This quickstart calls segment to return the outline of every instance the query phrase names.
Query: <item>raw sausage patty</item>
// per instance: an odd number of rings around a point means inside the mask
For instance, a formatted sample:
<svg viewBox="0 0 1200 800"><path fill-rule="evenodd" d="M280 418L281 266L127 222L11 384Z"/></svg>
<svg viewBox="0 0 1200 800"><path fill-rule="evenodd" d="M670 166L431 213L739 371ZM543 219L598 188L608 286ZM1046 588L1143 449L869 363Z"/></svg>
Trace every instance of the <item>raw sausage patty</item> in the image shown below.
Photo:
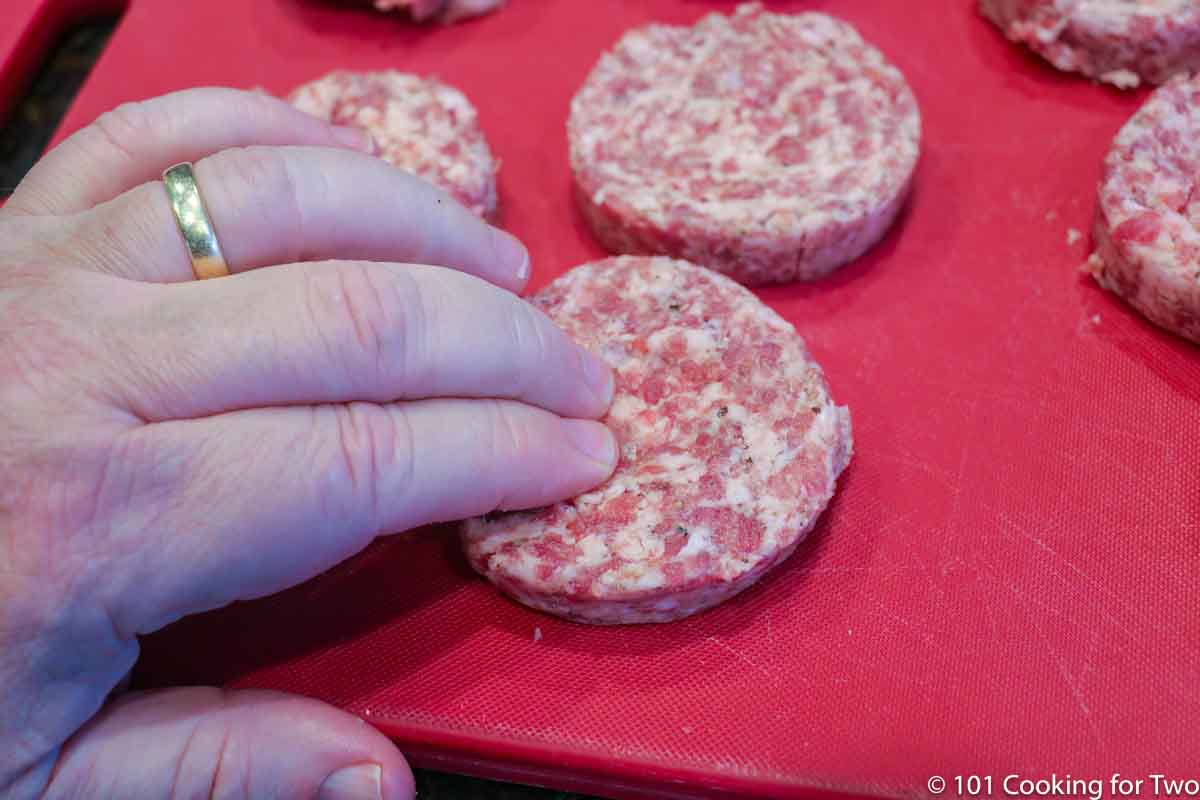
<svg viewBox="0 0 1200 800"><path fill-rule="evenodd" d="M1188 79L1180 77L1157 89L1118 133L1105 162L1094 228L1096 251L1085 267L1101 285L1124 298L1153 322L1200 344L1200 194L1196 193L1200 172L1200 78Z"/></svg>
<svg viewBox="0 0 1200 800"><path fill-rule="evenodd" d="M820 13L775 14L748 3L729 16L710 14L693 27L654 25L630 31L599 61L572 102L568 128L571 162L582 209L598 239L613 252L662 254L685 258L720 271L747 285L814 279L861 255L887 231L907 194L918 158L921 121L916 101L902 74L848 24Z"/></svg>
<svg viewBox="0 0 1200 800"><path fill-rule="evenodd" d="M414 21L421 22L436 18L445 23L452 22L489 13L499 8L504 4L504 0L373 0L374 7L381 11L407 11Z"/></svg>
<svg viewBox="0 0 1200 800"><path fill-rule="evenodd" d="M616 370L618 390L606 421L620 441L620 461L613 477L595 491L537 511L496 514L466 522L462 538L472 566L506 593L525 604L576 621L603 624L672 621L706 609L742 591L790 554L828 503L852 449L849 413L831 400L824 377L792 326L741 286L709 270L668 258L620 257L583 265L560 277L532 300L575 339L603 356Z"/></svg>
<svg viewBox="0 0 1200 800"><path fill-rule="evenodd" d="M497 201L495 178L497 167L481 128L475 108L461 91L433 79L392 71L365 73L337 71L294 90L289 99L297 108L335 123L360 127L370 132L379 146L381 158L436 185L478 215L489 218L495 214Z"/></svg>
<svg viewBox="0 0 1200 800"><path fill-rule="evenodd" d="M1161 84L1175 74L1194 71L1200 64L1200 6L1193 0L980 0L980 12L1002 29L1009 40L1025 44L1060 70L1079 73L1124 88L1135 88L1143 80Z"/></svg>

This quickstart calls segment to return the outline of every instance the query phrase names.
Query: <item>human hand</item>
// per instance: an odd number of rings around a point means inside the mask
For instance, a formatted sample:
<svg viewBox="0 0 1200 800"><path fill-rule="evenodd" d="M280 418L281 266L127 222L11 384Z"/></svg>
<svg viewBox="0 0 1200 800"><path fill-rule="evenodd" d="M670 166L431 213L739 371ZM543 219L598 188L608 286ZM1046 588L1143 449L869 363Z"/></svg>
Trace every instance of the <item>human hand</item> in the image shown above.
<svg viewBox="0 0 1200 800"><path fill-rule="evenodd" d="M412 775L391 742L360 720L316 701L273 693L183 689L105 699L138 658L137 638L185 615L272 593L312 577L363 548L378 535L490 511L543 505L580 493L607 478L616 463L615 441L598 419L612 398L609 370L514 294L528 279L528 254L516 239L486 225L436 189L369 156L366 136L330 126L267 96L205 88L122 107L69 139L37 165L0 213L0 681L0 796L412 797ZM158 174L172 163L190 160L234 276L196 282Z"/></svg>

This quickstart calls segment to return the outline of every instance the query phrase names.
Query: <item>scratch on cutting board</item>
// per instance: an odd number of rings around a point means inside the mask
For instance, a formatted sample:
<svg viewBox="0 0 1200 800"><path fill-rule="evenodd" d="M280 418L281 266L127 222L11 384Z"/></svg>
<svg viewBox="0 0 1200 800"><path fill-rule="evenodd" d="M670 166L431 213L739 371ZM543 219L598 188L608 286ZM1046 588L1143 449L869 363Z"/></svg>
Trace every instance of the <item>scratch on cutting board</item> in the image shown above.
<svg viewBox="0 0 1200 800"><path fill-rule="evenodd" d="M878 609L887 617L912 630L925 644L933 645L933 637L927 628L923 625L907 618L899 615L887 607L882 600L876 598L875 603Z"/></svg>
<svg viewBox="0 0 1200 800"><path fill-rule="evenodd" d="M952 499L951 508L948 518L948 522L953 523L958 520L961 510L961 500L963 481L965 475L967 463L971 448L971 437L963 437L957 471L952 486ZM973 424L977 413L978 401L973 399L968 403L967 425Z"/></svg>
<svg viewBox="0 0 1200 800"><path fill-rule="evenodd" d="M845 672L843 677L833 679L838 683L847 683L852 676L876 673L880 666L871 658L859 658L858 653L870 651L854 645L853 640L849 645L839 637L816 637L807 641L814 648L814 652L830 664L845 665L851 668ZM926 671L919 670L913 671L896 670L891 676L892 680L916 687L932 687L938 683L938 676ZM809 685L813 685L813 680L807 673L789 676L789 680L799 678Z"/></svg>
<svg viewBox="0 0 1200 800"><path fill-rule="evenodd" d="M1144 496L1138 499L1150 507L1170 508L1179 502L1179 498L1171 494L1169 486L1166 482L1156 481L1145 481L1142 474L1133 468L1123 459L1109 457L1107 452L1099 449L1099 454L1093 457L1098 460L1102 459L1106 468L1118 470L1124 475L1129 486L1139 486ZM1062 455L1073 466L1090 466L1075 452L1066 452ZM1099 448L1103 446L1102 442L1092 446Z"/></svg>
<svg viewBox="0 0 1200 800"><path fill-rule="evenodd" d="M1065 661L1055 648L1049 636L1047 636L1036 615L1030 612L1025 602L1033 600L1025 595L1015 583L1008 582L1006 587L1016 600L1016 606L1027 623L1036 633L1037 640L1047 652L1054 664L1064 685L1068 689L1075 704L1086 722L1093 737L1102 750L1106 749L1103 738L1092 716L1082 688L1082 678L1089 668L1090 661L1085 659L1085 665L1078 680L1073 677ZM994 579L1000 577L989 568L988 575ZM1098 636L1098 631L1093 629L1092 636ZM986 559L983 564L990 567Z"/></svg>
<svg viewBox="0 0 1200 800"><path fill-rule="evenodd" d="M1105 597L1121 612L1130 612L1130 606L1098 580L1069 560L1060 555L1051 547L1027 531L1005 513L984 503L985 507L992 511L1002 523L1001 530L1016 534L1038 546L1068 568L1090 590ZM1129 642L1136 643L1141 642L1143 637L1132 630L1110 611L1105 602L1101 601L1092 607L1105 624L1114 628L1126 637ZM1095 626L1063 614L1061 609L1051 608L1031 597L1023 595L1015 585L1009 589L1029 603L1039 606L1059 615L1081 628L1087 628L1090 635L1099 636L1099 632ZM1136 626L1162 631L1163 627L1151 619L1143 619L1133 613L1133 621ZM1200 658L1200 651L1180 640L1177 646L1193 658ZM1091 669L1090 654L1081 673L1081 677ZM1032 622L1034 617L1022 606L1021 611ZM1052 570L1054 577L1065 580L1066 576ZM1065 671L1065 666L1060 662L1060 669Z"/></svg>
<svg viewBox="0 0 1200 800"><path fill-rule="evenodd" d="M1120 609L1127 610L1127 606L1123 600L1108 590L1098 581L1067 558L1062 557L1054 549L1021 526L1005 512L986 503L980 503L993 513L1002 524L1002 528L1032 543L1055 558L1090 587L1111 599ZM1137 640L1137 636L1117 619L1106 611L1102 605L1097 608L1105 622L1111 624L1132 640ZM1063 577L1057 573L1053 573L1058 577Z"/></svg>
<svg viewBox="0 0 1200 800"><path fill-rule="evenodd" d="M1103 750L1107 749L1098 727L1090 714L1090 710L1079 684L1073 678L1065 662L1053 645L1034 615L1030 613L1022 601L1025 597L1014 583L1009 586L1009 590L1018 600L1017 604L1022 614L1037 633L1038 639L1052 659L1056 666L1064 684L1068 689L1090 730L1097 744Z"/></svg>
<svg viewBox="0 0 1200 800"><path fill-rule="evenodd" d="M715 644L757 671L766 677L771 677L768 670L741 651L713 636L708 636L705 640Z"/></svg>
<svg viewBox="0 0 1200 800"><path fill-rule="evenodd" d="M834 565L830 566L801 566L796 569L797 572L810 575L837 574L851 574L860 573L885 577L890 577L912 571L925 571L925 565L919 562L914 565L904 565L892 562L881 564L874 564L858 567ZM897 527L903 525L919 514L922 509L916 509L893 517L886 523L875 528L873 536L877 538Z"/></svg>
<svg viewBox="0 0 1200 800"><path fill-rule="evenodd" d="M1082 685L1091 672L1095 660L1094 658L1098 651L1101 637L1100 631L1097 627L1091 633L1087 650L1084 655L1083 664L1079 672L1079 682Z"/></svg>
<svg viewBox="0 0 1200 800"><path fill-rule="evenodd" d="M827 566L813 567L804 566L796 568L796 571L803 574L815 575L832 574L844 574L861 573L872 574L878 572L879 568L873 566L859 567Z"/></svg>
<svg viewBox="0 0 1200 800"><path fill-rule="evenodd" d="M924 381L924 385L931 390L937 390L948 400L962 401L966 414L973 415L977 410L979 400L983 399L1021 405L1044 400L1044 393L1023 385L1025 376L1017 365L1010 365L1000 368L1005 371L1000 375L1007 381L1003 387L996 386L994 379L974 381L969 378L956 382L929 380Z"/></svg>
<svg viewBox="0 0 1200 800"><path fill-rule="evenodd" d="M922 509L912 509L914 510L890 518L886 523L875 528L875 536L887 532L904 524L917 515Z"/></svg>
<svg viewBox="0 0 1200 800"><path fill-rule="evenodd" d="M876 452L874 458L887 460L916 469L927 474L948 486L950 485L953 475L947 470L937 468L926 461L910 454L897 449L897 453Z"/></svg>
<svg viewBox="0 0 1200 800"><path fill-rule="evenodd" d="M999 635L999 631L992 599L994 595L994 585L998 582L995 575L989 570L983 568L979 565L974 566L976 583L980 591L980 595L984 600L984 607L993 636ZM991 580L992 585L984 586L984 574Z"/></svg>
<svg viewBox="0 0 1200 800"><path fill-rule="evenodd" d="M1012 531L1016 532L1022 537L1054 556L1058 556L1057 552L1049 545L1019 525L1005 512L1001 510L988 507L992 512L996 514L997 518ZM1067 559L1059 557L1069 566L1072 566Z"/></svg>

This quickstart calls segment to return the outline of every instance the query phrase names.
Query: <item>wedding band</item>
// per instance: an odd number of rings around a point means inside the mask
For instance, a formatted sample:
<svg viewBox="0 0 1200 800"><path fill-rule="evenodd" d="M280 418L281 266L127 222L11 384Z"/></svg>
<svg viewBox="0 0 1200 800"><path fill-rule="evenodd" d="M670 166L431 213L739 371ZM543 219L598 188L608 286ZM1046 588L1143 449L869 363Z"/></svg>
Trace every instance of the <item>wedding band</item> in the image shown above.
<svg viewBox="0 0 1200 800"><path fill-rule="evenodd" d="M186 244L194 273L197 279L206 279L226 276L230 274L204 203L199 192L191 163L182 163L171 167L164 172L162 178L176 221Z"/></svg>

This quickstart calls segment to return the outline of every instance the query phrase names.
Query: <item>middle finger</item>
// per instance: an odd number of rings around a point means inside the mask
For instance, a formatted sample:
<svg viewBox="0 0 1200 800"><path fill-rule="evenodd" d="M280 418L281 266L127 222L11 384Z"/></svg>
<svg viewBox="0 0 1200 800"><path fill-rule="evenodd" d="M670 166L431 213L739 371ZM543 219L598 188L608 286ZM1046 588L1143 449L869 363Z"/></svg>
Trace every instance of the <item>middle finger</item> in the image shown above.
<svg viewBox="0 0 1200 800"><path fill-rule="evenodd" d="M126 409L149 421L198 417L249 407L451 397L513 399L569 417L598 417L606 410L614 391L611 371L602 360L576 344L530 303L471 276L437 267L356 262L293 265L223 279L165 287L145 287L133 310L109 329L119 392Z"/></svg>

